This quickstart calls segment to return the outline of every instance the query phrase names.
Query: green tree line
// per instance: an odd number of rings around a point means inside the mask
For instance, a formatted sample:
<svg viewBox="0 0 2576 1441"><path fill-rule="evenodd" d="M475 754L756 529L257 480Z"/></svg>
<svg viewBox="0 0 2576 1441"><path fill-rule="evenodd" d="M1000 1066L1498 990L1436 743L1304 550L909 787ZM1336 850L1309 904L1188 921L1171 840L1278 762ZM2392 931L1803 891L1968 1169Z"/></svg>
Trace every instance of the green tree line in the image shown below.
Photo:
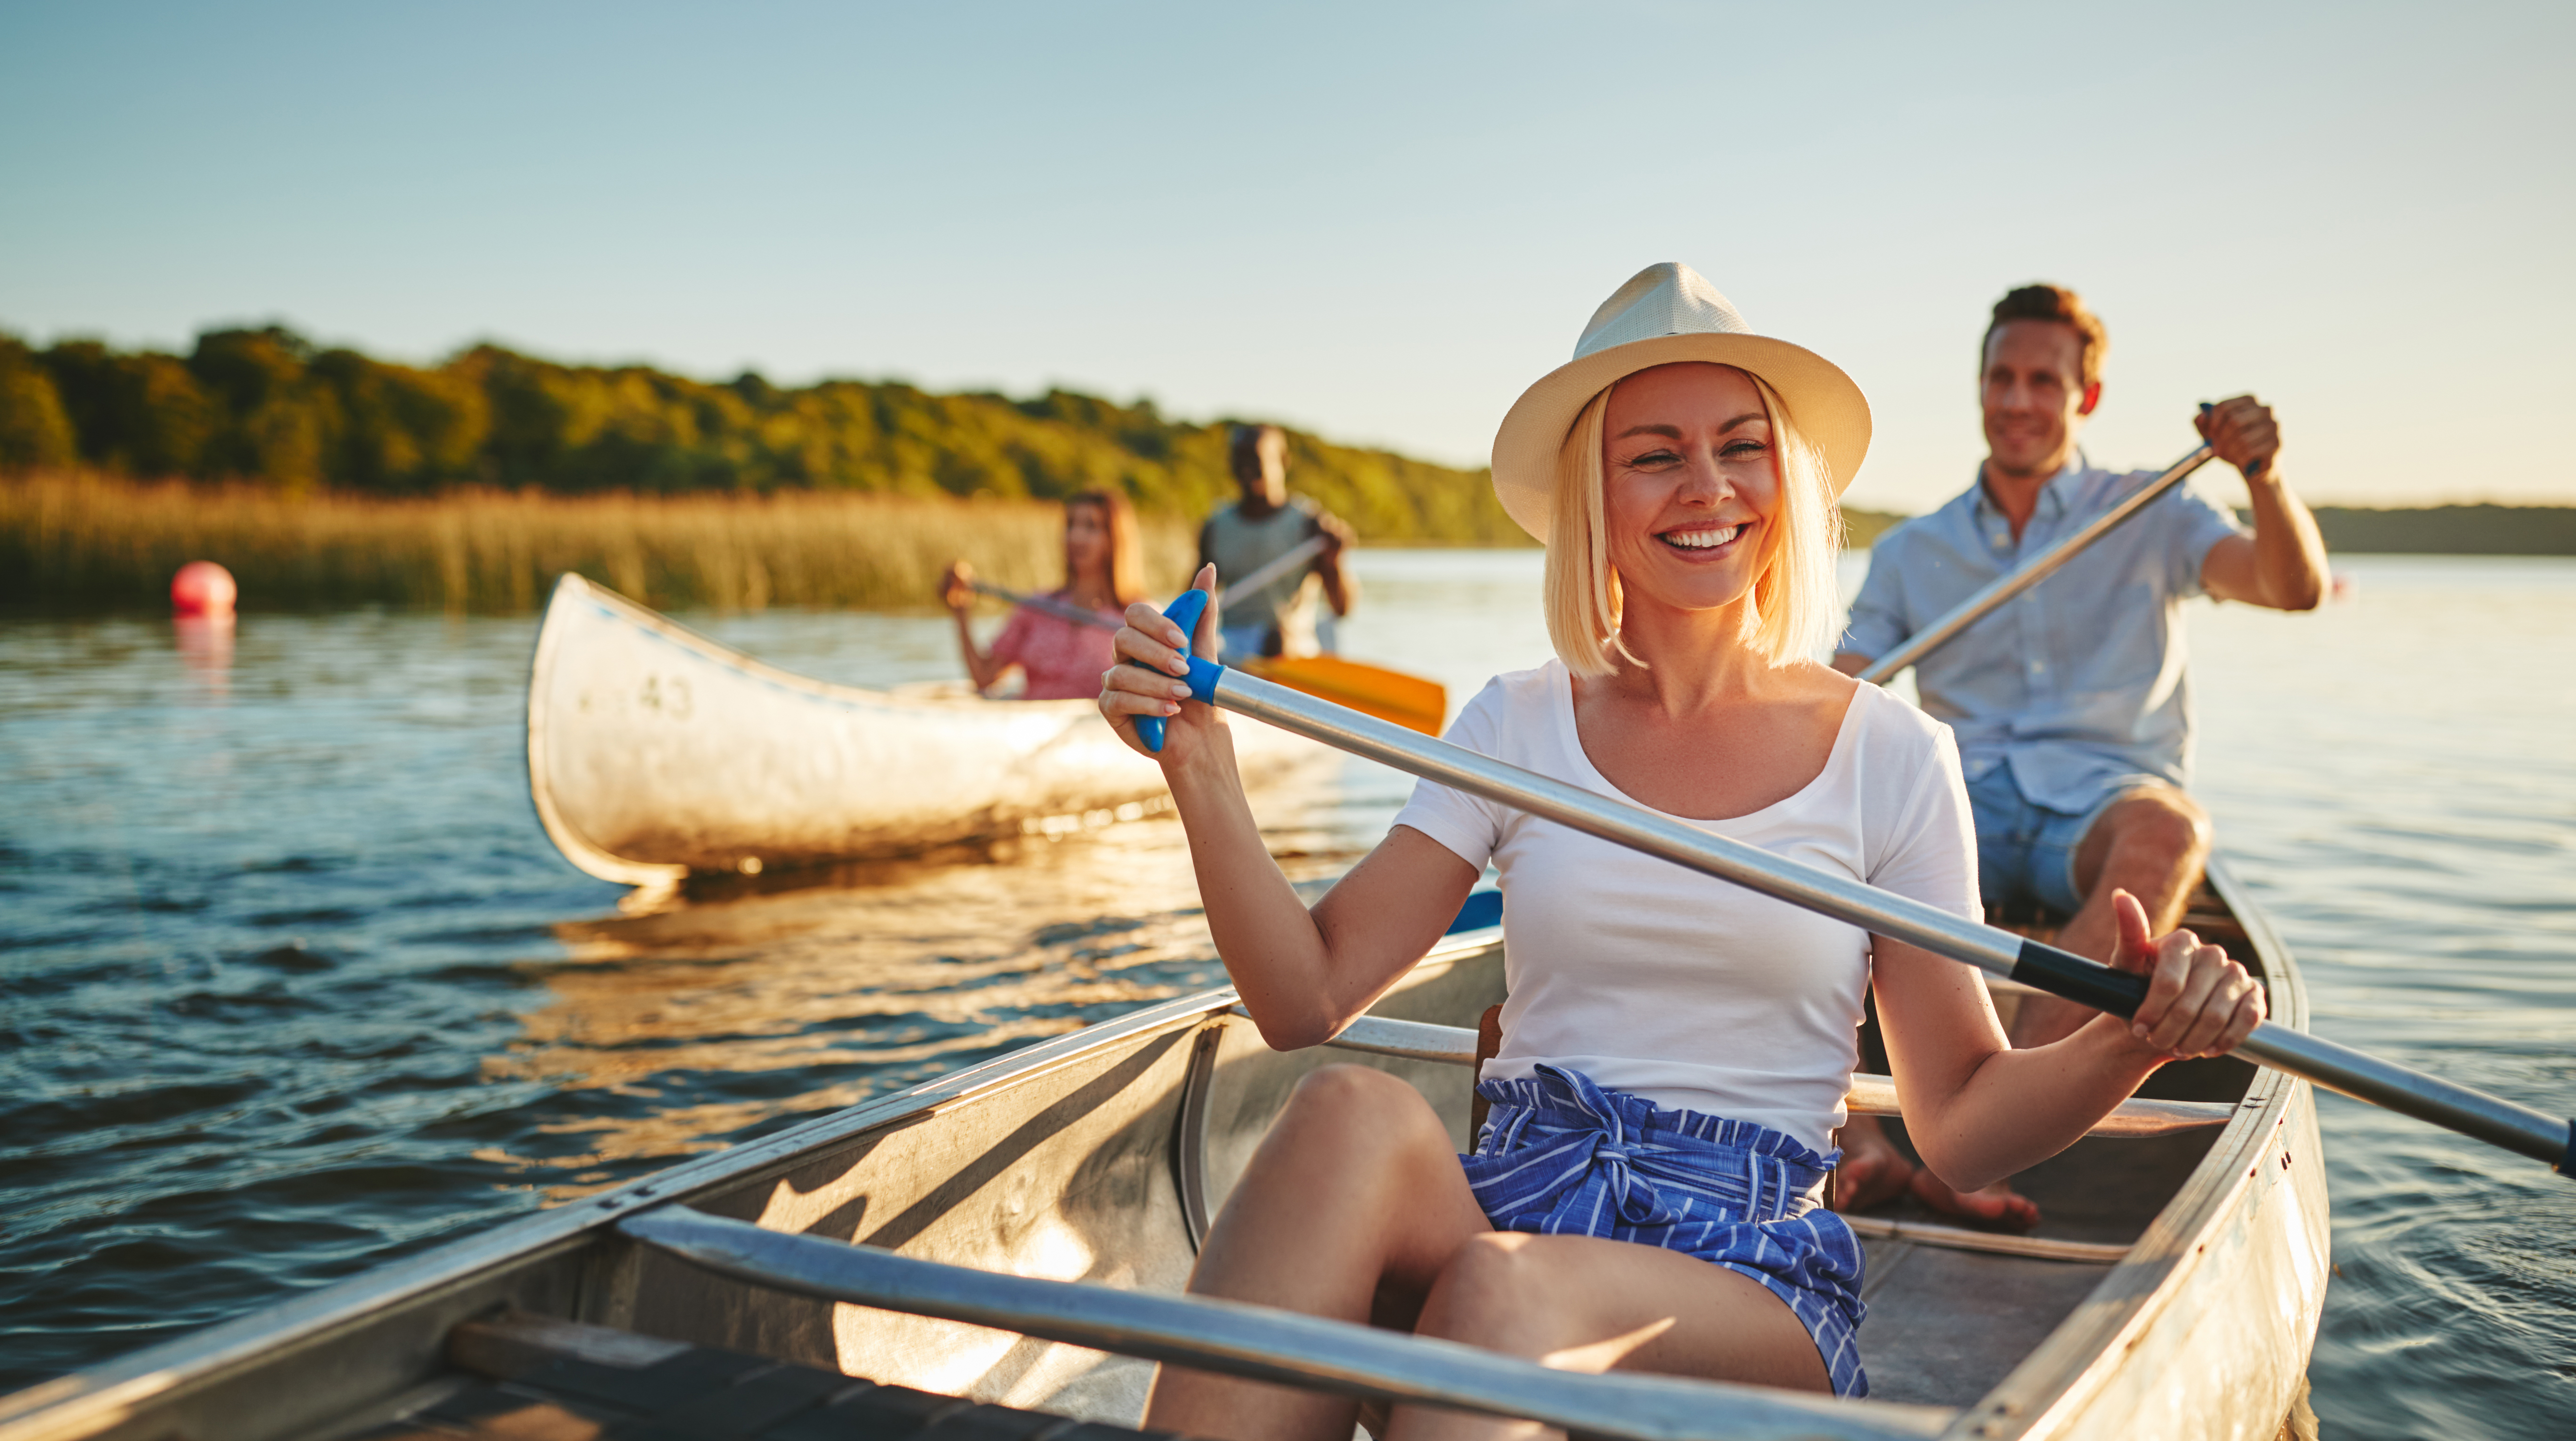
<svg viewBox="0 0 2576 1441"><path fill-rule="evenodd" d="M428 368L389 363L271 327L206 330L184 356L72 339L39 349L0 333L0 466L20 470L81 465L125 476L256 483L292 495L322 490L395 499L468 487L563 494L819 491L1053 499L1093 486L1122 490L1148 513L1195 516L1232 495L1225 422L1168 420L1147 400L1128 405L1059 389L1025 401L989 393L936 394L905 383L831 380L804 387L775 386L754 372L713 384L642 366L564 366L484 343ZM1380 542L1524 543L1493 498L1485 475L1290 431L1291 483Z"/></svg>

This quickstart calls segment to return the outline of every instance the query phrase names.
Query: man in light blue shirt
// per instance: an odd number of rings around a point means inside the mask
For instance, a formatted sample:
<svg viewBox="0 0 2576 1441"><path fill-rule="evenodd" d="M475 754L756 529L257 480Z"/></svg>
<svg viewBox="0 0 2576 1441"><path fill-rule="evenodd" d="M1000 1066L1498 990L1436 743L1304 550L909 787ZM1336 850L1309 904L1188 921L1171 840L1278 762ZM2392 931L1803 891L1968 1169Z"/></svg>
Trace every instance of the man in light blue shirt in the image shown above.
<svg viewBox="0 0 2576 1441"><path fill-rule="evenodd" d="M2070 916L2057 944L2109 963L2117 950L2112 895L2125 890L2143 906L2153 935L2172 929L2197 883L2211 843L2207 814L2189 795L2192 721L2181 605L2196 594L2293 611L2315 608L2327 589L2325 554L2314 520L2277 473L2278 431L2269 408L2241 395L2195 420L2219 457L2244 474L2252 498L2253 530L2186 484L2166 493L2044 581L1924 657L1915 670L1923 708L1955 729L1975 815L1982 892L1988 904L2025 909L2035 903ZM2076 447L2078 430L2099 404L2107 332L2071 290L2039 284L2014 290L1996 305L1981 349L1981 398L1989 455L1966 493L1880 537L1835 664L1855 674L1997 578L2098 516L2152 477L2095 469ZM2016 1046L2038 1046L2073 1032L2096 1013L2052 997L2026 997L2011 1031Z"/></svg>

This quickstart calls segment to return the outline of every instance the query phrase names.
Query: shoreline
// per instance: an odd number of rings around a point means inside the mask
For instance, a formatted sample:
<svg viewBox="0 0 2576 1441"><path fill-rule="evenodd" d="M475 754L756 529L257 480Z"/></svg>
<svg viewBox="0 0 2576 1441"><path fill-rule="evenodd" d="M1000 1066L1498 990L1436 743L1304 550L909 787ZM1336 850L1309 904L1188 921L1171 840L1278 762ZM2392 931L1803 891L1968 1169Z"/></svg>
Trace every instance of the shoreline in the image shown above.
<svg viewBox="0 0 2576 1441"><path fill-rule="evenodd" d="M166 610L169 577L187 560L213 559L235 574L245 611L384 609L520 615L541 608L557 574L575 571L658 610L758 611L774 608L929 612L938 573L960 556L999 585L1042 590L1059 578L1059 508L1053 501L804 491L565 495L466 488L414 499L126 478L97 472L55 471L0 477L0 615L104 614ZM2400 510L2318 507L2318 521L2333 555L2576 556L2576 508L2482 504ZM1195 524L1181 516L1140 514L1148 580L1159 591L1185 584L1195 554ZM1469 538L1391 536L1364 549L1447 551L1534 549ZM1857 508L1845 513L1856 553L1905 517Z"/></svg>

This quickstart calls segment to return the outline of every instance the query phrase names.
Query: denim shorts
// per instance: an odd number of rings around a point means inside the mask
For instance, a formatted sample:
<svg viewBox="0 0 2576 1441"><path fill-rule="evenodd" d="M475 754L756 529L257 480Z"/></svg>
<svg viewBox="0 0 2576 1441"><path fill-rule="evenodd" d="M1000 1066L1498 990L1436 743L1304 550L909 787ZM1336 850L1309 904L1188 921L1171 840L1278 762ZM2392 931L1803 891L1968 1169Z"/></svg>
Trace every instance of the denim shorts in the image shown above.
<svg viewBox="0 0 2576 1441"><path fill-rule="evenodd" d="M1485 1080L1476 1089L1492 1106L1474 1153L1461 1158L1472 1193L1496 1230L1600 1237L1672 1250L1745 1275L1786 1303L1817 1346L1836 1395L1868 1394L1855 1336L1866 1309L1859 1297L1864 1260L1857 1238L1840 1216L1820 1206L1823 1182L1841 1154L1818 1155L1785 1134L1748 1122L1659 1107L1634 1094L1604 1089L1581 1073L1541 1064L1535 1077Z"/></svg>
<svg viewBox="0 0 2576 1441"><path fill-rule="evenodd" d="M2022 795L2008 763L2000 763L1968 785L1978 852L1980 893L1987 904L2017 908L2036 903L2068 917L2080 909L2083 898L2076 886L2075 853L2094 822L2125 790L2115 790L2085 814L2073 814L2038 805Z"/></svg>

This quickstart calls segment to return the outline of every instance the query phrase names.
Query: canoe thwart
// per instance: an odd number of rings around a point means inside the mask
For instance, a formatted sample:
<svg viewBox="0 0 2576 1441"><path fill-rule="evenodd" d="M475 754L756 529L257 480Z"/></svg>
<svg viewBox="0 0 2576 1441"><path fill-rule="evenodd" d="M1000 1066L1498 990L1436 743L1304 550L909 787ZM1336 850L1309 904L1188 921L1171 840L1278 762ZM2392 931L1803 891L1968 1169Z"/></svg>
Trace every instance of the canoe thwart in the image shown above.
<svg viewBox="0 0 2576 1441"><path fill-rule="evenodd" d="M797 1441L824 1436L900 1441L917 1436L975 1437L979 1441L1138 1441L1168 1436L876 1383L830 1370L515 1311L454 1327L446 1345L451 1364L492 1384L458 1386L402 1419L364 1433L350 1441L456 1441L459 1432L478 1441L529 1441L533 1438L651 1437L666 1441Z"/></svg>
<svg viewBox="0 0 2576 1441"><path fill-rule="evenodd" d="M447 1359L458 1368L495 1379L510 1380L559 1360L575 1360L589 1365L634 1370L651 1367L691 1349L690 1344L513 1309L489 1318L459 1324L448 1333Z"/></svg>
<svg viewBox="0 0 2576 1441"><path fill-rule="evenodd" d="M2079 1241L1973 1230L1944 1224L1847 1213L1842 1218L1855 1234L1866 1237L1907 1241L1941 1248L2097 1265L2112 1265L2126 1258L2132 1248L2128 1245Z"/></svg>
<svg viewBox="0 0 2576 1441"><path fill-rule="evenodd" d="M2237 1115L2239 1107L2233 1103L2132 1099L2124 1102L2087 1132L2090 1137L2136 1138L2225 1125ZM1892 1077L1856 1072L1844 1104L1850 1113L1902 1118L1896 1090Z"/></svg>
<svg viewBox="0 0 2576 1441"><path fill-rule="evenodd" d="M1471 1066L1477 1063L1475 1030L1362 1015L1325 1045L1364 1053ZM2225 1125L2239 1109L2231 1103L2132 1099L2122 1104L2087 1133L2093 1136L2126 1138L2164 1135L2177 1131ZM1902 1117L1895 1087L1891 1077L1862 1073L1854 1075L1845 1105L1852 1114ZM1237 1003L1230 1014L1249 1017L1244 1007Z"/></svg>
<svg viewBox="0 0 2576 1441"><path fill-rule="evenodd" d="M1843 1401L1747 1386L1637 1374L1591 1375L1562 1371L1479 1348L1266 1308L1206 1299L995 1273L819 1237L780 1232L671 1205L625 1217L617 1227L628 1238L724 1277L807 1297L957 1321L1130 1356L1367 1399L1419 1403L1533 1420L1613 1441L1753 1441L1757 1439L1933 1437L1956 1418L1949 1408Z"/></svg>

